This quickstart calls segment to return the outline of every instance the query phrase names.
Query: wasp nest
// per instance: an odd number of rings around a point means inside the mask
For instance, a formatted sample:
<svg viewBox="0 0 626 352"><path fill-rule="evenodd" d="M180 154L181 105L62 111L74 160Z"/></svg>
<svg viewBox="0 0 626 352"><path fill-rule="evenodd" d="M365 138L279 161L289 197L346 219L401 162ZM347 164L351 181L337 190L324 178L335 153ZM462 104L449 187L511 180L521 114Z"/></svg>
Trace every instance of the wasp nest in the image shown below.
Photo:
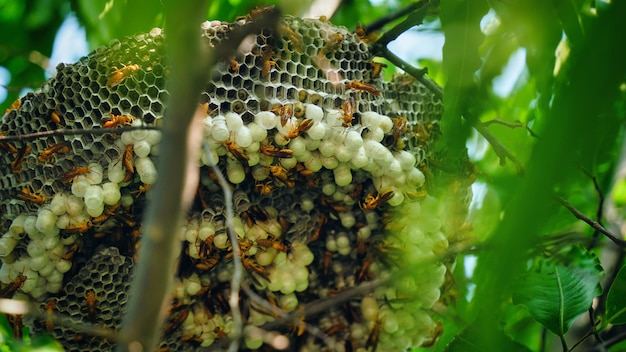
<svg viewBox="0 0 626 352"><path fill-rule="evenodd" d="M429 148L436 139L443 105L428 88L402 74L385 83L365 43L348 30L322 21L283 17L276 33L266 30L257 37L249 52L239 53L216 67L199 101L205 110L204 133L205 148L200 161L202 178L192 212L185 226L185 237L170 316L164 328L162 350L179 351L225 343L232 330L232 317L226 299L233 270L231 244L226 233L225 204L211 166L219 167L233 186L234 220L248 285L270 304L286 312L299 311L375 279L394 278L365 295L361 292L289 326L274 324L278 314L245 299L242 304L246 325L273 328L290 337L292 345L303 351L323 349L373 349L394 351L433 343L441 328L431 317L431 306L437 301L448 270L438 259L448 246L441 203L426 192L425 164L432 155ZM115 329L124 311L135 252L140 243L141 215L151 187L159 179L155 165L161 136L158 130L134 130L121 133L55 134L28 141L3 142L0 159L1 269L4 296L25 295L46 310ZM167 106L167 68L163 61L163 32L158 29L108 45L69 65L59 65L56 75L37 90L21 98L3 117L0 130L6 136L63 129L104 129L120 126L158 126ZM70 350L111 350L110 342L37 320L36 327L49 330ZM215 45L250 18L231 23L205 22L200 29L207 45ZM265 343L258 335L246 334L245 347L253 350Z"/></svg>

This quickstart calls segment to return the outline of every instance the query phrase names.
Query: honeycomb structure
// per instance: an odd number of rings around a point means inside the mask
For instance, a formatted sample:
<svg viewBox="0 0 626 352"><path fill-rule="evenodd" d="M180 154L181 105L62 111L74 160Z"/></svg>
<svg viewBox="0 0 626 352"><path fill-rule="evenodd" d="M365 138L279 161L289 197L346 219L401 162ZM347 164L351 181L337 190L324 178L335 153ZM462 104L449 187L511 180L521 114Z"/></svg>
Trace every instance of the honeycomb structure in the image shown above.
<svg viewBox="0 0 626 352"><path fill-rule="evenodd" d="M182 351L225 344L232 329L232 317L227 301L233 268L231 246L226 231L225 202L211 167L220 168L233 187L234 221L249 286L274 306L290 313L377 278L395 277L390 283L289 326L278 327L296 350L397 350L434 343L441 330L429 311L440 296L448 268L438 258L447 250L446 216L441 203L427 192L426 167L442 113L442 104L428 88L402 74L384 82L366 44L353 33L327 22L286 16L281 19L276 33L265 29L247 50L216 66L199 100L204 112L204 149L199 163L202 175L195 203L184 229L184 241L171 312L163 332L162 350ZM125 310L126 297L141 230L141 214L158 175L155 166L161 136L158 130L136 130L119 133L51 135L34 140L0 143L0 190L2 283L25 278L17 293L73 319L116 329ZM164 33L158 28L149 33L113 42L70 65L59 65L56 75L36 91L23 96L2 118L0 133L8 136L60 129L103 129L119 126L159 126L167 105L168 93L164 86L169 72L163 60ZM71 351L109 351L109 343L60 326L49 329ZM228 32L255 18L250 16L231 23L209 21L200 26L206 45L213 46L228 38ZM246 325L264 327L278 317L244 298L242 304ZM258 337L246 335L244 348L257 349L265 343ZM309 331L308 326L316 326L325 340ZM45 331L45 321L35 325Z"/></svg>

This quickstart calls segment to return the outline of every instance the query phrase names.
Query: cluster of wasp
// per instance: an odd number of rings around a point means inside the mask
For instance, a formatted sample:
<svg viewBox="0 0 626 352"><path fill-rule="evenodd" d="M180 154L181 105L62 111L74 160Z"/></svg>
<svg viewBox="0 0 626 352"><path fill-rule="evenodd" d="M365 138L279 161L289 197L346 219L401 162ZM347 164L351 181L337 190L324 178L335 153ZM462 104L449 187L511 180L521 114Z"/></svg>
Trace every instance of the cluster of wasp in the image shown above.
<svg viewBox="0 0 626 352"><path fill-rule="evenodd" d="M436 137L440 108L416 82L389 84L380 78L384 65L371 60L363 33L356 35L323 20L284 18L279 21L276 34L266 29L249 52L238 53L218 67L198 106L204 113L204 142L208 147L202 151L198 193L185 228L185 237L169 317L163 331L162 351L189 350L227 342L233 326L228 302L234 255L227 231L224 198L215 172L218 168L227 178L234 202L234 227L246 276L245 284L267 304L261 304L245 297L241 304L247 325L276 330L290 337L293 345L305 350L320 347L330 339L337 341L337 350L386 349L433 344L440 331L427 312L437 298L445 273L440 265L424 266L419 279L407 274L399 284L382 286L367 294L357 292L322 312L306 313L317 306L364 284L404 268L409 256L427 256L448 246L440 229L440 211L426 190L428 176L425 160L429 145ZM140 241L142 210L157 176L154 160L158 154L159 132L142 130L113 132L116 127L148 125L161 119L164 95L163 78L167 69L161 66L155 47L160 31L138 38L140 45L120 43L91 54L74 67L61 72L52 82L84 81L85 69L94 82L79 103L59 91L47 90L19 100L7 112L8 118L40 120L45 129L77 129L87 120L87 127L112 131L96 141L88 137L53 138L54 143L1 142L0 146L10 157L11 184L19 184L4 209L22 206L0 241L3 270L10 271L0 295L7 298L20 291L41 302L44 311L52 314L59 310L57 303L71 301L63 290L100 247L117 247L122 255L135 257ZM86 287L71 296L78 311L64 311L100 325L110 305L102 289ZM259 9L233 23L207 22L202 27L211 46L227 37L227 31L253 19L265 10ZM424 218L424 226L404 235L403 217L391 217L392 209L410 207L409 216ZM47 99L46 113L31 117L27 108L41 96ZM277 324L281 316L304 311L297 323ZM248 349L261 348L264 340L249 335L245 342ZM61 335L70 349L83 343ZM45 330L58 332L52 321L42 321ZM412 95L411 101L400 101L398 93ZM54 181L41 180L50 168ZM152 83L145 83L148 74L158 75ZM83 116L76 116L77 108L86 109ZM32 177L36 180L27 184L21 179ZM5 123L2 133L12 135ZM119 323L108 319L112 329ZM146 46L145 53L132 52ZM91 147L98 142L104 150ZM62 107L50 106L57 100ZM51 264L55 273L46 272ZM68 162L74 158L85 163Z"/></svg>

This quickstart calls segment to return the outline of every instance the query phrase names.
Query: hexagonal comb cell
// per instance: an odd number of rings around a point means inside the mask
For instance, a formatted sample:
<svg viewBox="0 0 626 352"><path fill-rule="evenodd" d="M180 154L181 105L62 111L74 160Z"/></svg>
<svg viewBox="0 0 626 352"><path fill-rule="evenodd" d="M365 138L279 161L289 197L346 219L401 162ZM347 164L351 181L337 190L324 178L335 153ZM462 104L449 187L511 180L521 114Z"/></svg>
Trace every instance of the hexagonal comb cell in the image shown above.
<svg viewBox="0 0 626 352"><path fill-rule="evenodd" d="M170 315L164 328L162 347L176 352L211 346L224 346L232 329L232 316L227 301L233 268L231 246L226 231L226 205L210 165L217 165L234 188L234 230L239 239L247 284L276 308L288 312L304 309L336 294L414 264L416 257L432 256L447 247L439 204L425 191L425 163L438 132L443 105L428 88L402 74L387 83L372 72L375 66L366 44L346 29L318 20L305 20L287 16L280 20L276 34L264 29L248 52L240 53L216 66L199 100L205 113L203 134L211 151L202 151L200 188L187 223ZM117 330L124 311L136 250L140 246L141 218L148 191L157 180L156 162L161 136L158 130L133 131L53 136L46 139L2 143L0 158L0 208L2 212L0 253L4 253L3 271L23 273L29 280L20 289L41 304L42 310L51 309L79 324L84 321ZM169 73L163 59L163 31L156 30L114 42L71 64L58 66L56 76L22 99L20 107L3 116L0 129L5 136L58 129L93 129L101 132L121 126L160 126L169 94L164 86ZM308 345L331 350L306 329L307 325L319 327L331 340L351 341L353 348L373 348L371 340L380 339L378 350L396 350L428 342L437 331L428 311L438 297L447 268L434 264L418 271L421 276L405 275L402 282L363 297L357 296L291 327L275 323L277 314L245 301L245 324L273 328L289 336L296 349ZM50 329L68 350L107 351L113 347L108 342L59 325ZM252 17L232 23L210 21L201 25L202 36L209 46L215 46ZM403 209L420 220L420 228L408 234L401 225L392 235L385 227ZM264 341L248 337L244 348L258 349ZM390 329L399 321L410 322L414 330ZM387 329L377 327L384 315ZM46 322L37 322L38 329L48 329Z"/></svg>

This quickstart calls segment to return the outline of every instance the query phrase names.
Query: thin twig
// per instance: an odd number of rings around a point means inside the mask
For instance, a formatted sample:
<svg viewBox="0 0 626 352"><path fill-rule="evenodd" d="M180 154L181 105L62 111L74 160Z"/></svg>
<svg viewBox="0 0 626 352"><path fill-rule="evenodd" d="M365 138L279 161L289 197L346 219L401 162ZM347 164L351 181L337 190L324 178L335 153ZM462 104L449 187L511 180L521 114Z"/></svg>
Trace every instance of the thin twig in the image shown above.
<svg viewBox="0 0 626 352"><path fill-rule="evenodd" d="M312 335L322 340L329 347L336 350L336 341L328 336L318 328L312 325L304 323L302 318L306 316L306 314L296 316L293 316L297 311L293 313L287 313L283 310L277 307L273 306L267 301L263 299L253 291L246 284L243 289L249 297L263 308L271 312L276 316L291 322L293 324L305 324L304 329Z"/></svg>
<svg viewBox="0 0 626 352"><path fill-rule="evenodd" d="M583 168L582 170L584 174L588 176L592 181L597 195L599 199L596 214L595 221L602 225L604 206L605 200L604 193L600 187L599 183L597 182L597 178L588 171ZM599 237L599 231L594 229L592 236L592 240L589 245L587 249L591 249L595 247L598 241Z"/></svg>
<svg viewBox="0 0 626 352"><path fill-rule="evenodd" d="M428 70L427 68L419 69L412 66L407 63L388 49L389 48L384 47L377 50L377 55L385 58L398 67L413 77L429 89L434 95L437 100L443 100L443 93L441 88L435 83L424 76Z"/></svg>
<svg viewBox="0 0 626 352"><path fill-rule="evenodd" d="M512 161L516 167L518 173L520 174L524 173L524 166L497 138L486 128L484 124L477 120L473 125L473 126L490 144L496 154L499 158L502 166L506 164L506 158Z"/></svg>
<svg viewBox="0 0 626 352"><path fill-rule="evenodd" d="M608 350L608 348L609 348L614 345L625 340L626 338L626 330L623 330L603 342L597 346L596 347L593 351L600 351L604 352ZM614 326L615 329L618 326Z"/></svg>
<svg viewBox="0 0 626 352"><path fill-rule="evenodd" d="M92 128L88 129L60 129L45 131L16 135L0 135L0 143L18 141L25 141L37 139L44 137L62 135L93 135L116 134L128 131L145 130L161 130L162 127L145 125L147 126L130 126L114 128L100 128L96 129Z"/></svg>
<svg viewBox="0 0 626 352"><path fill-rule="evenodd" d="M590 337L594 335L595 328L594 330L587 333L578 341L568 349L568 352L574 351L577 347Z"/></svg>
<svg viewBox="0 0 626 352"><path fill-rule="evenodd" d="M378 287L386 283L387 280L380 279L367 282L344 290L334 296L319 299L308 304L303 308L305 310L295 311L287 317L283 319L278 319L273 322L267 323L260 327L266 330L273 330L285 324L292 324L299 321L304 317L314 315L335 307L356 297L360 297L374 291Z"/></svg>
<svg viewBox="0 0 626 352"><path fill-rule="evenodd" d="M513 129L515 128L519 128L524 127L524 124L520 122L510 122L497 118L496 118L483 122L483 126L488 126L492 124L499 124Z"/></svg>
<svg viewBox="0 0 626 352"><path fill-rule="evenodd" d="M418 1L412 9L408 18L385 33L377 40L371 44L370 49L373 55L383 57L416 79L434 93L436 99L441 100L443 96L441 88L423 76L428 72L427 68L419 69L412 66L393 53L387 48L387 44L412 27L422 24L425 17L434 7L430 1Z"/></svg>
<svg viewBox="0 0 626 352"><path fill-rule="evenodd" d="M237 351L239 346L241 336L243 335L243 323L241 313L239 306L239 296L243 275L243 267L240 255L240 249L237 236L234 230L234 214L232 198L232 192L229 184L217 164L219 160L213 160L213 155L210 150L208 143L204 142L203 145L205 153L208 157L219 184L223 191L225 207L226 207L226 222L228 234L232 249L233 255L234 272L231 281L231 287L229 301L229 305L231 310L231 314L233 318L233 332L231 338L231 342L229 346L229 351Z"/></svg>
<svg viewBox="0 0 626 352"><path fill-rule="evenodd" d="M583 221L596 230L603 234L607 237L617 245L621 247L626 247L626 240L621 239L608 230L604 228L601 224L594 220L588 217L579 211L568 202L561 197L557 197L557 200L573 214L577 218Z"/></svg>
<svg viewBox="0 0 626 352"><path fill-rule="evenodd" d="M382 28L389 23L394 21L406 15L407 15L423 6L426 1L418 1L413 3L395 12L385 16L383 16L378 19L364 28L367 33L371 33L376 31Z"/></svg>
<svg viewBox="0 0 626 352"><path fill-rule="evenodd" d="M423 0L416 3L416 7L406 19L387 31L376 40L371 46L372 48L381 47L385 47L392 41L411 28L422 24L424 19L432 7L430 3Z"/></svg>

